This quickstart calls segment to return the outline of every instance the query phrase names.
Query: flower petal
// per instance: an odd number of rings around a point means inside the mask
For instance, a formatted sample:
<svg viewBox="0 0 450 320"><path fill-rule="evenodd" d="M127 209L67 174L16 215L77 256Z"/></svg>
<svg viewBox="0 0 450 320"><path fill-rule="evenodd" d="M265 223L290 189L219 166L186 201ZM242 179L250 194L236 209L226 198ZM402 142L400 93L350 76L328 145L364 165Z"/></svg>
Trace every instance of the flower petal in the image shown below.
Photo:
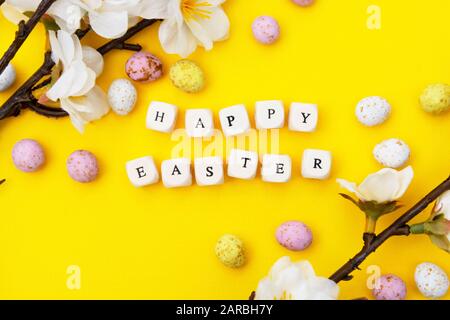
<svg viewBox="0 0 450 320"><path fill-rule="evenodd" d="M436 200L436 204L434 210L432 210L436 213L440 213L444 214L445 218L450 221L450 190L444 193Z"/></svg>
<svg viewBox="0 0 450 320"><path fill-rule="evenodd" d="M193 35L197 40L205 49L206 50L211 50L213 46L213 43L209 36L208 32L195 20L193 19L187 19L186 24L189 28Z"/></svg>
<svg viewBox="0 0 450 320"><path fill-rule="evenodd" d="M230 23L228 18L222 8L216 8L211 8L206 9L211 12L211 13L208 19L202 19L198 22L208 35L208 38L212 41L220 41L224 40L228 38L229 34Z"/></svg>
<svg viewBox="0 0 450 320"><path fill-rule="evenodd" d="M82 48L82 52L83 60L89 68L93 70L96 74L97 77L101 75L103 71L104 67L104 60L102 55L95 49L91 47L87 46L83 46Z"/></svg>
<svg viewBox="0 0 450 320"><path fill-rule="evenodd" d="M400 183L397 171L393 169L389 168L384 168L379 171L370 175L359 185L358 190L363 197L367 201L375 201L379 203L383 203L388 202L394 200L397 193L400 187Z"/></svg>
<svg viewBox="0 0 450 320"><path fill-rule="evenodd" d="M61 55L60 59L62 60L63 66L64 67L69 67L74 59L75 57L76 49L78 45L78 44L74 43L77 41L72 37L72 35L67 32L62 30L58 30L57 34L57 38L61 49Z"/></svg>
<svg viewBox="0 0 450 320"><path fill-rule="evenodd" d="M11 22L15 24L19 24L20 21L27 21L28 17L24 15L21 11L7 3L3 3L0 7L0 9L4 17Z"/></svg>
<svg viewBox="0 0 450 320"><path fill-rule="evenodd" d="M70 68L65 70L60 77L51 88L47 91L46 95L51 101L56 101L62 98L66 98L70 96L70 91L75 78L77 77L77 72L76 68Z"/></svg>
<svg viewBox="0 0 450 320"><path fill-rule="evenodd" d="M82 78L85 82L81 82L81 78L79 82L84 84L81 86L80 87L77 91L73 90L71 94L71 96L80 96L84 95L88 92L93 88L95 87L96 75L96 73L92 70L88 68L84 67L83 71L86 75L87 76ZM83 65L85 66L84 62Z"/></svg>
<svg viewBox="0 0 450 320"><path fill-rule="evenodd" d="M159 38L164 51L170 54L177 54L182 57L186 57L192 53L196 49L197 41L189 29L184 23L178 24L176 19L169 18L163 21L159 29Z"/></svg>
<svg viewBox="0 0 450 320"><path fill-rule="evenodd" d="M285 299L304 300L318 299L325 300L338 299L339 289L337 284L327 278L321 277L317 277L311 264L307 261L301 261L294 264L289 257L282 257L274 264L270 271L269 276L262 279L259 283L256 291L255 298L257 300Z"/></svg>
<svg viewBox="0 0 450 320"><path fill-rule="evenodd" d="M56 63L54 64L58 64L61 59L62 59L63 55L61 47L56 36L56 33L53 31L49 31L49 39L50 45L52 52L52 60Z"/></svg>
<svg viewBox="0 0 450 320"><path fill-rule="evenodd" d="M129 10L129 14L134 16L138 16L147 19L165 19L169 17L168 12L168 5L167 0L144 0L138 5L133 7Z"/></svg>
<svg viewBox="0 0 450 320"><path fill-rule="evenodd" d="M35 11L36 9L39 5L41 1L39 0L8 0L5 2L9 5L14 7L23 12L28 11Z"/></svg>
<svg viewBox="0 0 450 320"><path fill-rule="evenodd" d="M342 179L336 179L337 183L343 188L346 189L357 196L358 198L359 199L363 201L367 201L360 193L358 190L356 183L347 181L348 180Z"/></svg>
<svg viewBox="0 0 450 320"><path fill-rule="evenodd" d="M292 263L290 257L286 256L284 256L282 257L276 261L270 270L269 275L269 277L273 279L278 276L279 273L285 269Z"/></svg>
<svg viewBox="0 0 450 320"><path fill-rule="evenodd" d="M116 12L101 12L89 11L89 19L92 29L99 35L103 37L108 39L112 39L117 38L125 34L128 29L128 14L126 11Z"/></svg>
<svg viewBox="0 0 450 320"><path fill-rule="evenodd" d="M85 96L73 98L69 98L61 99L61 106L69 115L73 124L81 134L84 130L84 125L89 122L99 119L109 112L109 107L107 103L107 98L105 93L98 87L95 87L90 91Z"/></svg>
<svg viewBox="0 0 450 320"><path fill-rule="evenodd" d="M339 295L339 288L337 284L331 280L323 277L316 277L316 278L308 282L309 291L313 294L309 298L315 300L336 300Z"/></svg>
<svg viewBox="0 0 450 320"><path fill-rule="evenodd" d="M95 84L96 75L94 71L86 67L85 63L81 61L75 61L69 68L65 69L61 76L51 88L46 93L47 97L53 101L57 101L58 99L71 97L72 96L81 96L85 94L93 88Z"/></svg>
<svg viewBox="0 0 450 320"><path fill-rule="evenodd" d="M411 166L408 166L408 167L404 169L399 172L397 172L400 186L395 195L393 200L396 200L403 196L410 184L413 178L414 174L413 170Z"/></svg>
<svg viewBox="0 0 450 320"><path fill-rule="evenodd" d="M73 34L76 30L80 28L80 21L86 12L80 8L80 6L74 4L68 0L58 0L51 6L48 12L55 20L59 27L68 33Z"/></svg>

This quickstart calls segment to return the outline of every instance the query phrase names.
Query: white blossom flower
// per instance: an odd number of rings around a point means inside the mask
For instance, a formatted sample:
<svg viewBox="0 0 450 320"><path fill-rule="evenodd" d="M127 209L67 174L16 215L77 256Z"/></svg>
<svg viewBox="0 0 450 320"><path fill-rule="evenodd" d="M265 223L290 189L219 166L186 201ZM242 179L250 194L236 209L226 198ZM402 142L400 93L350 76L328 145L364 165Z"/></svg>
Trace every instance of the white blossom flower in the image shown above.
<svg viewBox="0 0 450 320"><path fill-rule="evenodd" d="M326 278L316 276L312 266L308 261L292 262L290 258L286 256L279 259L272 267L268 276L264 278L259 282L255 295L255 300L337 300L339 293L339 286L334 282Z"/></svg>
<svg viewBox="0 0 450 320"><path fill-rule="evenodd" d="M62 107L69 115L74 126L81 132L83 132L85 124L98 119L105 115L109 110L105 93L100 88L95 85L96 78L101 72L103 68L103 57L95 50L89 47L82 47L77 36L71 35L64 31L60 30L56 33L50 30L49 35L52 51L52 57L55 63L62 69L62 73L58 79L46 93L46 97L53 101L59 101Z"/></svg>
<svg viewBox="0 0 450 320"><path fill-rule="evenodd" d="M411 182L413 177L413 169L409 166L401 171L389 168L384 168L377 172L369 175L359 186L352 182L342 179L337 179L337 181L342 187L355 194L361 201L374 201L378 203L382 203L391 202L396 200L403 196Z"/></svg>
<svg viewBox="0 0 450 320"><path fill-rule="evenodd" d="M450 221L450 190L444 193L436 200L436 204L433 210L435 214L443 214L446 219Z"/></svg>
<svg viewBox="0 0 450 320"><path fill-rule="evenodd" d="M80 28L80 21L86 12L80 8L81 7L70 0L57 0L52 4L47 12L47 14L54 18L59 27L67 32L71 33ZM17 24L22 20L26 21L29 18L23 13L28 12L34 12L40 4L41 0L6 0L4 4L1 7L2 12L5 17L13 23Z"/></svg>
<svg viewBox="0 0 450 320"><path fill-rule="evenodd" d="M142 16L146 18L151 18L146 15L152 13L153 17L157 16L164 19L159 30L159 37L163 48L167 53L174 54L178 54L183 57L190 55L195 50L198 45L203 46L207 51L213 48L213 42L224 40L228 37L230 21L220 5L226 0L152 0L143 11Z"/></svg>
<svg viewBox="0 0 450 320"><path fill-rule="evenodd" d="M441 234L440 235L447 238L447 247L446 251L450 253L450 190L442 194L436 201L435 207L434 207L431 219L434 219L434 221L439 220L441 225Z"/></svg>
<svg viewBox="0 0 450 320"><path fill-rule="evenodd" d="M410 232L413 234L427 234L435 245L450 254L450 190L443 193L436 201L435 205L433 209L430 217L427 221L420 223L414 224L410 226Z"/></svg>
<svg viewBox="0 0 450 320"><path fill-rule="evenodd" d="M126 33L130 25L137 22L136 17L140 17L141 8L146 8L148 3L154 0L56 0L49 9L47 14L51 16L62 30L73 33L81 26L80 22L84 17L88 18L89 23L94 32L103 37L110 39L119 37ZM27 19L24 12L34 12L41 1L39 0L6 0L2 7L2 11L5 17L14 23Z"/></svg>

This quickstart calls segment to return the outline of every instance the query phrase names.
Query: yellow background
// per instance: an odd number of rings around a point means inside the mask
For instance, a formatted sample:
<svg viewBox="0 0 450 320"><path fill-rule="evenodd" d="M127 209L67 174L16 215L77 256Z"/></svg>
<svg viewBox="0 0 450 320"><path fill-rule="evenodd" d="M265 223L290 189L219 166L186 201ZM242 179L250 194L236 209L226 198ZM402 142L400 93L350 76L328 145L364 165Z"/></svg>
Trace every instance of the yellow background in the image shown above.
<svg viewBox="0 0 450 320"><path fill-rule="evenodd" d="M207 86L200 94L185 94L172 86L167 75L153 84L136 84L140 101L132 114L123 118L112 113L88 127L84 135L80 135L66 119L46 119L29 111L0 123L0 176L8 180L0 189L0 298L124 298L128 299L203 298L245 299L277 259L284 255L311 261L319 275L329 276L360 249L364 221L362 213L338 196L337 176L356 181L381 168L370 153L375 144L386 138L397 137L405 140L411 147L415 178L403 201L406 210L449 175L449 154L450 114L432 116L423 112L418 103L419 94L428 83L450 82L449 0L411 1L372 0L334 1L318 0L314 7L303 9L286 0L278 1L265 0L251 1L228 0L224 7L231 20L230 40L215 45L214 51L198 50L192 57L206 72ZM281 98L287 105L292 101L315 101L321 108L317 132L305 134L290 132L285 128L280 133L280 151L293 157L293 180L285 184L262 183L259 177L253 181L226 180L223 186L168 189L159 184L140 189L131 186L124 171L125 161L152 154L158 163L170 157L174 144L169 135L146 130L144 123L147 106L151 100L167 101L180 106L181 112L177 127L183 127L184 109L201 107L217 110L236 103L245 103L252 115L254 101ZM424 261L435 262L450 273L449 256L432 245L427 236L392 238L367 260L351 282L341 282L341 299L371 296L366 284L368 265L379 265L383 273L396 273L407 282L409 299L422 298L412 280L415 266ZM286 250L275 241L274 232L278 224L291 219L302 220L313 229L314 243L308 250L296 253ZM41 171L31 174L18 171L11 162L11 150L15 142L24 138L38 139L46 150L47 162ZM359 124L354 115L355 103L368 95L382 95L392 103L393 111L388 121L380 127L368 128ZM80 185L69 178L65 165L67 156L76 149L88 149L98 156L101 171L98 181ZM300 158L305 147L331 150L334 157L332 176L327 182L300 178ZM249 263L236 270L225 268L214 256L215 241L224 233L237 233L245 242ZM38 27L14 60L18 73L16 88L41 64L44 48L44 29ZM251 35L251 22L261 14L273 15L279 21L282 31L281 41L271 46L259 45ZM106 90L113 79L125 77L124 65L131 52L117 51L107 54L105 71L98 83ZM179 58L164 53L159 44L156 25L134 39L163 60L166 69ZM382 11L382 30L369 30L366 26L367 6L377 4ZM70 264L81 267L81 290L68 290L66 269ZM2 18L0 24L0 51L4 51L13 38L15 27ZM399 213L382 218L378 229L386 227ZM89 35L83 42L98 46L103 41ZM12 93L12 89L0 95L2 103ZM415 221L427 218L428 210Z"/></svg>

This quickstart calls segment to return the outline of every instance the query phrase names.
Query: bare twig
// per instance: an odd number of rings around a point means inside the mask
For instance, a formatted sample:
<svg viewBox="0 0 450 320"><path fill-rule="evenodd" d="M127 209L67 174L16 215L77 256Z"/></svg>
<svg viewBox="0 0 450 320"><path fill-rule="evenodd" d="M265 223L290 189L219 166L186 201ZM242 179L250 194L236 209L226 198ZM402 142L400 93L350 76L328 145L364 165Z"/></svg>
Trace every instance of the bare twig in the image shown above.
<svg viewBox="0 0 450 320"><path fill-rule="evenodd" d="M3 72L9 63L14 57L29 35L35 27L42 17L56 0L43 0L39 5L36 10L27 22L21 21L18 26L18 30L14 40L10 46L4 54L0 60L0 74ZM2 1L0 5L4 2Z"/></svg>

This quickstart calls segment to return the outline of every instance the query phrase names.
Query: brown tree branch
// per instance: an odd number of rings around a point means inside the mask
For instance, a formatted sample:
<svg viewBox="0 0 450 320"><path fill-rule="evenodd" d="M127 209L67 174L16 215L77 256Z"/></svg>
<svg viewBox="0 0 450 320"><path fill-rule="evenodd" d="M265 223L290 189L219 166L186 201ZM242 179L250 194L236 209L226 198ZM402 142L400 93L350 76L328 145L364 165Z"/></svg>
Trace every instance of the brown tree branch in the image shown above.
<svg viewBox="0 0 450 320"><path fill-rule="evenodd" d="M361 251L352 258L332 275L330 279L337 283L343 280L351 279L351 274L364 260L387 240L392 236L401 235L409 235L409 227L407 227L407 223L411 221L415 217L425 209L442 194L446 191L450 189L450 177L449 177L411 208L407 211L388 227L378 235L373 238L370 243L366 243Z"/></svg>
<svg viewBox="0 0 450 320"><path fill-rule="evenodd" d="M0 60L0 74L3 72L9 63L14 57L37 24L50 7L56 0L43 0L39 5L36 10L27 22L22 21L19 23L15 38L9 47ZM2 1L0 5L4 2Z"/></svg>
<svg viewBox="0 0 450 320"><path fill-rule="evenodd" d="M51 53L49 50L45 55L44 63L3 105L0 109L0 120L13 116L18 116L22 109L28 108L38 113L38 114L50 117L63 117L68 115L63 109L49 107L39 104L32 94L32 91L37 89L50 83L49 77L40 83L38 82L50 74L52 69L55 65L51 57ZM157 20L150 20L144 19L128 30L126 34L119 38L111 40L104 45L97 49L102 55L104 55L114 49L137 50L142 50L141 46L127 43L129 39L141 31L154 24ZM89 31L87 29L77 32L77 34L81 39Z"/></svg>
<svg viewBox="0 0 450 320"><path fill-rule="evenodd" d="M359 265L372 253L386 241L391 237L401 235L410 235L409 226L406 224L428 207L428 205L437 199L442 194L450 189L450 177L449 177L407 211L388 227L377 236L365 233L363 237L364 243L362 250L335 272L329 279L337 283L341 281L351 280L353 277L351 274L354 270L359 269ZM255 290L249 295L249 300L254 300L255 296Z"/></svg>

